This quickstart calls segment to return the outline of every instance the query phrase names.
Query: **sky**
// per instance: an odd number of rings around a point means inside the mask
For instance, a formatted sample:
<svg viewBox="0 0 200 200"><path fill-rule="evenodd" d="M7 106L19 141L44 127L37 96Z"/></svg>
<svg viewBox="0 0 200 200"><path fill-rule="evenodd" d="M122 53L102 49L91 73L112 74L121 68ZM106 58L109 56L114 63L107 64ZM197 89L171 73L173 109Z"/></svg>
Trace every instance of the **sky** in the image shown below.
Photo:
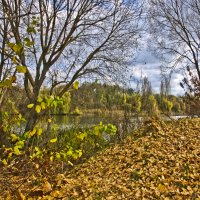
<svg viewBox="0 0 200 200"><path fill-rule="evenodd" d="M155 55L152 54L154 53L147 49L149 48L145 48L140 51L136 57L136 59L134 65L133 65L131 74L133 78L133 79L140 80L142 76L143 77L147 76L149 80L151 83L153 90L155 93L159 93L160 89L161 75L160 65L161 67L162 63ZM183 88L181 88L179 83L182 81L183 77L183 75L177 72L172 74L171 83L171 94L176 95L182 95L185 93L184 92ZM135 83L133 82L131 83L132 87L135 87Z"/></svg>

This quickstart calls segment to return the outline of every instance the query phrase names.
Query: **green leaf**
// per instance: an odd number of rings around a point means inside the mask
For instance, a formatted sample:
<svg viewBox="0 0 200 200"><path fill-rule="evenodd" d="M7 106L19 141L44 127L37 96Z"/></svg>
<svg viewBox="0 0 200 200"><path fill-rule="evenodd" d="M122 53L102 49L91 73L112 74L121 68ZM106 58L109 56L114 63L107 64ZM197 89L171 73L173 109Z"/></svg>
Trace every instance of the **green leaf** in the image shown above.
<svg viewBox="0 0 200 200"><path fill-rule="evenodd" d="M24 141L19 141L16 143L16 147L17 145L19 149L23 148L24 146Z"/></svg>
<svg viewBox="0 0 200 200"><path fill-rule="evenodd" d="M4 126L3 129L4 132L7 132L8 128L8 126Z"/></svg>
<svg viewBox="0 0 200 200"><path fill-rule="evenodd" d="M41 102L41 106L42 110L46 109L46 104L43 102Z"/></svg>
<svg viewBox="0 0 200 200"><path fill-rule="evenodd" d="M81 140L83 140L86 136L87 138L87 133L83 132L85 133L81 133L81 131L77 137L78 138Z"/></svg>
<svg viewBox="0 0 200 200"><path fill-rule="evenodd" d="M79 158L78 154L74 153L72 156L73 159L76 160Z"/></svg>
<svg viewBox="0 0 200 200"><path fill-rule="evenodd" d="M27 31L29 34L32 33L36 34L36 31L34 27L31 26L27 28Z"/></svg>
<svg viewBox="0 0 200 200"><path fill-rule="evenodd" d="M78 157L81 157L82 155L82 150L76 150L76 152L78 155Z"/></svg>
<svg viewBox="0 0 200 200"><path fill-rule="evenodd" d="M97 136L100 134L100 131L98 126L96 126L95 125L93 134Z"/></svg>
<svg viewBox="0 0 200 200"><path fill-rule="evenodd" d="M25 42L30 42L30 39L29 38L25 38L24 41Z"/></svg>
<svg viewBox="0 0 200 200"><path fill-rule="evenodd" d="M73 151L71 149L67 151L67 155L70 156L74 155L73 154Z"/></svg>
<svg viewBox="0 0 200 200"><path fill-rule="evenodd" d="M56 159L58 159L58 161L61 157L60 153L56 153Z"/></svg>
<svg viewBox="0 0 200 200"><path fill-rule="evenodd" d="M35 111L38 113L40 113L42 108L41 107L40 105L36 105Z"/></svg>
<svg viewBox="0 0 200 200"><path fill-rule="evenodd" d="M57 108L58 102L57 101L53 101L53 107L56 108Z"/></svg>
<svg viewBox="0 0 200 200"><path fill-rule="evenodd" d="M50 140L51 143L55 143L57 140L57 138L54 138Z"/></svg>
<svg viewBox="0 0 200 200"><path fill-rule="evenodd" d="M57 131L59 127L57 124L53 124L52 129L55 131Z"/></svg>
<svg viewBox="0 0 200 200"><path fill-rule="evenodd" d="M34 42L32 41L28 42L30 43L26 43L26 46L29 47L33 46Z"/></svg>
<svg viewBox="0 0 200 200"><path fill-rule="evenodd" d="M18 136L14 134L11 134L11 138L12 142L14 142L18 140Z"/></svg>
<svg viewBox="0 0 200 200"><path fill-rule="evenodd" d="M28 38L25 38L24 40L25 44L27 47L31 47L34 43L34 41L32 41Z"/></svg>
<svg viewBox="0 0 200 200"><path fill-rule="evenodd" d="M4 81L5 86L6 85L9 86L13 85L12 84L11 80L7 79Z"/></svg>
<svg viewBox="0 0 200 200"><path fill-rule="evenodd" d="M29 104L28 103L27 108L31 108L30 109L34 107L34 104Z"/></svg>
<svg viewBox="0 0 200 200"><path fill-rule="evenodd" d="M12 81L10 79L6 79L6 80L0 83L0 87L11 87L12 85Z"/></svg>
<svg viewBox="0 0 200 200"><path fill-rule="evenodd" d="M37 99L37 102L41 103L43 101L42 97L39 96Z"/></svg>
<svg viewBox="0 0 200 200"><path fill-rule="evenodd" d="M16 44L14 43L11 42L7 43L7 44L9 48L14 48L12 47Z"/></svg>
<svg viewBox="0 0 200 200"><path fill-rule="evenodd" d="M37 25L38 21L39 20L33 20L31 24L35 26Z"/></svg>
<svg viewBox="0 0 200 200"><path fill-rule="evenodd" d="M18 73L26 73L27 71L27 67L25 66L18 65L16 68Z"/></svg>
<svg viewBox="0 0 200 200"><path fill-rule="evenodd" d="M79 82L77 81L76 80L73 84L73 88L76 90L78 90L79 86Z"/></svg>

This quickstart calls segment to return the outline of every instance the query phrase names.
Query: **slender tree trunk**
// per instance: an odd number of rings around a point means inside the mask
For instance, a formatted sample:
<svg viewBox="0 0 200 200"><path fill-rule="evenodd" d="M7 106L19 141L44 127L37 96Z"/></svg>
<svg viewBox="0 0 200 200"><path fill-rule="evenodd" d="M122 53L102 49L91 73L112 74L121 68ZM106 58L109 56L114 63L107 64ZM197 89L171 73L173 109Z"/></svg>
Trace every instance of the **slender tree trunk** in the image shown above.
<svg viewBox="0 0 200 200"><path fill-rule="evenodd" d="M7 91L7 89L5 89L2 93L0 97L0 141L1 145L6 143L6 134L3 129L3 112L2 107L5 99L5 95Z"/></svg>

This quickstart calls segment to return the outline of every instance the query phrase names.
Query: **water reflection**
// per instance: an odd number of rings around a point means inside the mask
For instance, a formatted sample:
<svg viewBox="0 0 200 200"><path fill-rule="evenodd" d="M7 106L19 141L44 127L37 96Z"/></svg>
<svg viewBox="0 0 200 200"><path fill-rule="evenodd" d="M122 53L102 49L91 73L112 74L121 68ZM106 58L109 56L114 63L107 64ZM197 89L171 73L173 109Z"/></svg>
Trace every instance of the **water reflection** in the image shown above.
<svg viewBox="0 0 200 200"><path fill-rule="evenodd" d="M74 127L74 126L79 127L91 127L91 126L99 124L101 121L106 124L109 123L113 123L114 121L115 120L110 117L104 117L97 115L93 115L89 114L91 115L78 115L80 116L74 115L54 115L53 117L55 121L55 122L59 127L59 129L62 129Z"/></svg>

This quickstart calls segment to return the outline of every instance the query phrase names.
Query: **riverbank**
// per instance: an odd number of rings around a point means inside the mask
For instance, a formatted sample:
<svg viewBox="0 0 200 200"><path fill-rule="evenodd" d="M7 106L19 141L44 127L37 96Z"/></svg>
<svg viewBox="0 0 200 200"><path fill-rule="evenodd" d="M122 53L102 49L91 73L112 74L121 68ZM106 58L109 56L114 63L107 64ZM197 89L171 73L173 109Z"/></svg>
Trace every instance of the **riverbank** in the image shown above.
<svg viewBox="0 0 200 200"><path fill-rule="evenodd" d="M152 120L147 121L141 129L133 133L122 142L100 152L96 156L92 157L84 163L73 167L71 170L62 171L62 164L47 163L42 166L36 166L35 172L23 173L18 168L18 173L12 173L4 174L6 169L1 170L0 185L1 183L1 195L3 195L2 190L7 192L8 196L16 197L16 195L22 199L29 197L33 199L53 199L57 198L66 199L157 199L196 199L200 198L200 184L199 180L200 176L200 118L194 119L183 119L167 122ZM12 193L8 191L16 191Z"/></svg>

